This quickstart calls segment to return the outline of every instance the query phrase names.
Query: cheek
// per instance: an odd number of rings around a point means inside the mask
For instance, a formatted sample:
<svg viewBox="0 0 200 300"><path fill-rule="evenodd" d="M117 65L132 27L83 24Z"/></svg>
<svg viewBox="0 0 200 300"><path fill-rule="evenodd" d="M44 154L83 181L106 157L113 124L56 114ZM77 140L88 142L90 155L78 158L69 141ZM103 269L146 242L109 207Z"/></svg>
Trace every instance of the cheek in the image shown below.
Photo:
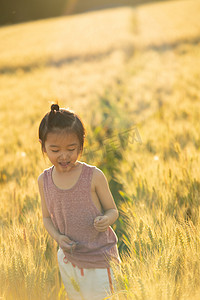
<svg viewBox="0 0 200 300"><path fill-rule="evenodd" d="M77 156L79 152L78 150L77 150L73 152L72 155L73 156Z"/></svg>
<svg viewBox="0 0 200 300"><path fill-rule="evenodd" d="M80 152L80 150L78 148L77 150L73 152L72 156L75 157L79 156Z"/></svg>
<svg viewBox="0 0 200 300"><path fill-rule="evenodd" d="M57 157L57 153L54 153L50 151L47 151L47 155L53 159Z"/></svg>

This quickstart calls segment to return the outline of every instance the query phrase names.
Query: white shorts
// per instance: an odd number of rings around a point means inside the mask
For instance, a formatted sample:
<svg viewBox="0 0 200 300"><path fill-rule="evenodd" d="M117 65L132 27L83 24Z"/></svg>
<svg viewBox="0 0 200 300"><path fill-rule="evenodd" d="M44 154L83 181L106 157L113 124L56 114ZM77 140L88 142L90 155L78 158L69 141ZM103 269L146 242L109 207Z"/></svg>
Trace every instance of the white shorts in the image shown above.
<svg viewBox="0 0 200 300"><path fill-rule="evenodd" d="M105 298L109 297L114 290L114 279L113 272L111 268L99 269L81 269L71 263L66 259L64 254L61 248L59 248L58 253L58 262L61 275L67 294L69 300L102 300Z"/></svg>

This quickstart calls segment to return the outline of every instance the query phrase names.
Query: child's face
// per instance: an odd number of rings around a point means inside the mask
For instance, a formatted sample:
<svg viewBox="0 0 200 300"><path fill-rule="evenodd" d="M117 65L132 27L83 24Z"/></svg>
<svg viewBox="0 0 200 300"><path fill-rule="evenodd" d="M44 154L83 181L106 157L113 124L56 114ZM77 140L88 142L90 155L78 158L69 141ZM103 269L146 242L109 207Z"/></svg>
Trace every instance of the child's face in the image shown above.
<svg viewBox="0 0 200 300"><path fill-rule="evenodd" d="M79 156L80 152L80 143L78 138L76 134L64 131L60 131L56 132L48 133L47 138L45 142L44 151L47 155L52 164L54 165L57 171L62 172L68 172L75 164Z"/></svg>

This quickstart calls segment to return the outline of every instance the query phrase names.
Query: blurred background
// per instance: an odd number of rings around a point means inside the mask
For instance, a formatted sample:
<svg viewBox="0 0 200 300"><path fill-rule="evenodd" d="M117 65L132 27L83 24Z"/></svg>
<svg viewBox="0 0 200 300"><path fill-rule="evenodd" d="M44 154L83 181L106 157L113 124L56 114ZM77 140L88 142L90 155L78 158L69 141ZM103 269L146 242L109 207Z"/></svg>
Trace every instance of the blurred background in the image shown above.
<svg viewBox="0 0 200 300"><path fill-rule="evenodd" d="M89 11L102 9L121 6L129 6L152 2L152 0L108 0L110 1L102 0L93 0L95 1L87 0L82 1L80 0L31 0L33 1L21 0L16 1L14 0L1 0L0 9L0 24L11 24L28 21L59 16L72 14L83 13ZM159 0L164 1L166 0Z"/></svg>

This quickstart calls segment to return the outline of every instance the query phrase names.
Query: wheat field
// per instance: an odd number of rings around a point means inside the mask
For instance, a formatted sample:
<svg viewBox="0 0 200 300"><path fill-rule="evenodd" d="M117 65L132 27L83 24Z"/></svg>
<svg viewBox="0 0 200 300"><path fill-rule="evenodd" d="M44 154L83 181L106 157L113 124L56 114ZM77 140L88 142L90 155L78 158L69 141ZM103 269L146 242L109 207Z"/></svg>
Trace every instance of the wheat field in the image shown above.
<svg viewBox="0 0 200 300"><path fill-rule="evenodd" d="M121 270L115 268L116 292L110 299L151 300L200 300L200 235L199 212L200 186L199 156L200 144L200 93L199 89L200 75L200 0L177 0L152 3L135 7L124 7L70 16L6 26L0 28L0 176L0 299L31 300L61 300L67 297L59 275L56 255L57 245L44 230L37 184L37 178L42 171L49 166L48 160L43 158L38 140L38 127L41 119L49 108L52 101L58 100L60 106L69 107L77 112L85 122L87 133L85 148L82 160L97 166L105 172L121 216L113 226L119 238L118 244L122 261Z"/></svg>

